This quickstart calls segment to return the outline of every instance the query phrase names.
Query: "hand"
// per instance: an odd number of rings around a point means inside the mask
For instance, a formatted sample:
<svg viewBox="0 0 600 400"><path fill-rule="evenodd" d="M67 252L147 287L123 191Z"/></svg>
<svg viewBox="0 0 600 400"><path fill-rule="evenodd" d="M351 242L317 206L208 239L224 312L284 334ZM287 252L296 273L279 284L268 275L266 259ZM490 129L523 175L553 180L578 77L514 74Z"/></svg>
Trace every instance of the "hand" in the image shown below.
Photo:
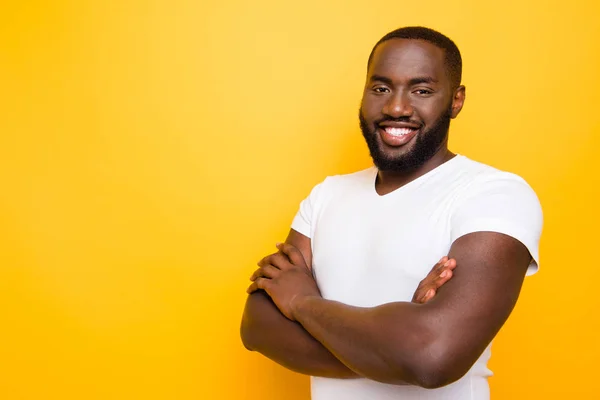
<svg viewBox="0 0 600 400"><path fill-rule="evenodd" d="M295 320L293 313L293 302L307 296L316 296L321 297L320 292L310 270L307 265L301 252L296 248L290 244L277 244L278 252L270 255L262 259L258 264L260 268L253 273L250 279L253 283L248 287L247 292L251 293L259 289L264 289L284 316L291 320Z"/></svg>
<svg viewBox="0 0 600 400"><path fill-rule="evenodd" d="M456 268L456 261L445 256L437 262L429 273L419 284L413 296L412 302L423 304L427 302L433 298L437 292L437 290L447 282L452 277L454 268Z"/></svg>

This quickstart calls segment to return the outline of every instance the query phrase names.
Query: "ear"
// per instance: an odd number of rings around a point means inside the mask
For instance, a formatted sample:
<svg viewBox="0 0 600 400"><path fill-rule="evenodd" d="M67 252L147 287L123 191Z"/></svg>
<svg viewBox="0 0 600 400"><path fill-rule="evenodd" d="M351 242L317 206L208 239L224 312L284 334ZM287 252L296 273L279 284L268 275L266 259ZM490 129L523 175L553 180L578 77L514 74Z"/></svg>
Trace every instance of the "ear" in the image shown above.
<svg viewBox="0 0 600 400"><path fill-rule="evenodd" d="M466 94L466 90L465 86L461 85L454 91L454 93L452 103L452 109L451 118L456 118L462 109L462 108L464 104Z"/></svg>

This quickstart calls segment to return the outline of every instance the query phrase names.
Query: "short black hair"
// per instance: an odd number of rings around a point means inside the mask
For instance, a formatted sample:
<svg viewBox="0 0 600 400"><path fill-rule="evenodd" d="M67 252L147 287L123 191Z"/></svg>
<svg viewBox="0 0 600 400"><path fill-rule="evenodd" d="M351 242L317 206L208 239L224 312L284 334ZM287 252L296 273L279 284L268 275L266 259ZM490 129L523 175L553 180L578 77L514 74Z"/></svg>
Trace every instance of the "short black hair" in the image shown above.
<svg viewBox="0 0 600 400"><path fill-rule="evenodd" d="M445 51L445 61L448 73L453 87L459 87L462 77L462 60L460 52L458 48L454 42L446 36L432 29L418 26L400 28L390 32L384 36L376 43L371 52L368 60L367 69L370 65L376 48L382 43L392 39L404 39L423 40L431 43L441 49Z"/></svg>

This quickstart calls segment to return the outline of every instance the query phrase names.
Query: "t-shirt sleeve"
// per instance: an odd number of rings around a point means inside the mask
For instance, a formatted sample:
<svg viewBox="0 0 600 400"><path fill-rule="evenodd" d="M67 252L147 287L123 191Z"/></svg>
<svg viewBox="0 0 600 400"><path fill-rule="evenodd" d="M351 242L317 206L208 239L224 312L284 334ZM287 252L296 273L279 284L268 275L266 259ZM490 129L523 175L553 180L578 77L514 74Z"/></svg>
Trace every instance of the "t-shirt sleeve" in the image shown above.
<svg viewBox="0 0 600 400"><path fill-rule="evenodd" d="M497 232L513 237L525 245L532 258L526 275L533 275L539 269L539 243L543 222L543 216L540 203L535 193L525 181L516 175L505 173L500 176L488 177L485 181L474 183L462 197L452 215L451 220L452 242L464 235L475 232L486 231Z"/></svg>
<svg viewBox="0 0 600 400"><path fill-rule="evenodd" d="M319 207L321 194L325 181L316 185L311 191L308 197L301 202L299 209L292 222L291 228L307 237L312 238L314 230L315 216Z"/></svg>

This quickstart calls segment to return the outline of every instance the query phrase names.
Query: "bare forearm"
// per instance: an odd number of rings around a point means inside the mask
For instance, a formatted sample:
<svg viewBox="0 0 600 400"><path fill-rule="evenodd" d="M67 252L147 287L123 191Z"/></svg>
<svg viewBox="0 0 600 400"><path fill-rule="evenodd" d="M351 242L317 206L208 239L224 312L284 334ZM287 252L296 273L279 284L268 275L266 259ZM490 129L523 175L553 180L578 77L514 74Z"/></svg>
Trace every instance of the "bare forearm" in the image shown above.
<svg viewBox="0 0 600 400"><path fill-rule="evenodd" d="M320 342L316 340L299 324L290 320L283 316L270 299L263 291L252 293L248 298L244 312L241 329L242 340L247 348L261 353L272 360L289 369L306 375L336 378L354 378L358 376L332 355Z"/></svg>
<svg viewBox="0 0 600 400"><path fill-rule="evenodd" d="M421 350L429 346L425 329L419 329L418 318L414 318L419 305L408 303L394 303L372 308L352 307L344 304L323 299L319 297L303 299L295 308L294 315L307 331L322 344L343 363L358 374L377 381L395 384L412 384L424 386L416 366L423 354ZM406 328L400 327L400 320Z"/></svg>

